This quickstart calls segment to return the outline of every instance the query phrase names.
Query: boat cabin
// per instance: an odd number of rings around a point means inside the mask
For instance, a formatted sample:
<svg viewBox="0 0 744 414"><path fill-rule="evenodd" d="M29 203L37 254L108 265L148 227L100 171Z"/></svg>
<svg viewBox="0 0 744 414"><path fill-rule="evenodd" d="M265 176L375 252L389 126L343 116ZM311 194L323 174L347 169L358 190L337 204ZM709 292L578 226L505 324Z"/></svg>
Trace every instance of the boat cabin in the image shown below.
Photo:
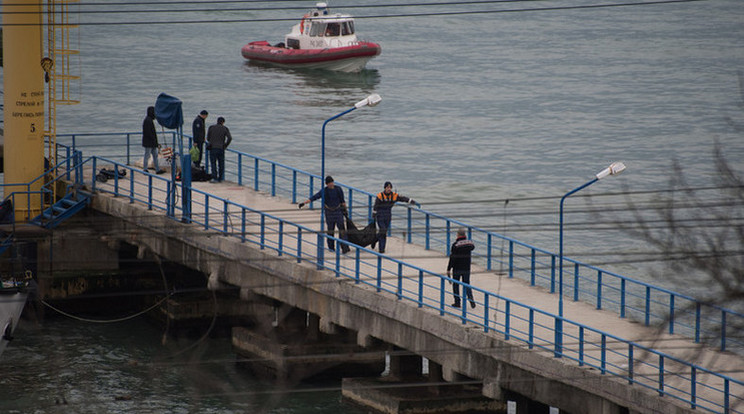
<svg viewBox="0 0 744 414"><path fill-rule="evenodd" d="M354 45L359 42L355 34L354 19L349 15L336 13L331 15L326 3L316 3L316 9L304 15L300 23L293 26L291 32L285 36L285 44L287 48L296 49L316 49L335 48Z"/></svg>

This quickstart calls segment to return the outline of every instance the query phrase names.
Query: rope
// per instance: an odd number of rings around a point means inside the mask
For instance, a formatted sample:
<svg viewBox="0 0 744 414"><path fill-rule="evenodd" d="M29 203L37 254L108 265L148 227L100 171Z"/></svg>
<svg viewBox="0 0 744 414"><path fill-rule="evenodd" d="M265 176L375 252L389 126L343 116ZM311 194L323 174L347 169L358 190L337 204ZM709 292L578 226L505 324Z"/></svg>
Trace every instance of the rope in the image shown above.
<svg viewBox="0 0 744 414"><path fill-rule="evenodd" d="M171 296L175 293L171 293L150 307L142 311L132 315L125 317L116 319L108 320L102 320L90 319L79 317L63 311L53 306L42 299L40 300L42 304L59 313L70 318L81 321L85 322L94 323L116 323L132 319L148 312L152 310L161 304Z"/></svg>

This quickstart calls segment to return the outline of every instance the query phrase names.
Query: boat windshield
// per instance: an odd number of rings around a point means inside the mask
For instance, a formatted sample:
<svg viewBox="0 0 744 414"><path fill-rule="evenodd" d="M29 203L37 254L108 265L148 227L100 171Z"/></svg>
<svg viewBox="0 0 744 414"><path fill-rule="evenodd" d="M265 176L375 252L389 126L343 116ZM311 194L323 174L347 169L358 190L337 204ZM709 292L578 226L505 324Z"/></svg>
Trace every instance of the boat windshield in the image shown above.
<svg viewBox="0 0 744 414"><path fill-rule="evenodd" d="M332 37L342 35L350 35L354 34L354 21L343 21L336 23L328 23L314 22L310 29L309 35L317 37Z"/></svg>

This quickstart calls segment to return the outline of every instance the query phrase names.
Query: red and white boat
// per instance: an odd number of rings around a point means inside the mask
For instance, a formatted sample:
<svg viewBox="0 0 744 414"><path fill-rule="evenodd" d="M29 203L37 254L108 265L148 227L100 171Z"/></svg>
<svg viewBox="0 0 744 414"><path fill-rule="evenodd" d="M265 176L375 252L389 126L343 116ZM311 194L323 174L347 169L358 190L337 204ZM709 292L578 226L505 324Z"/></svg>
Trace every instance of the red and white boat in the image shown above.
<svg viewBox="0 0 744 414"><path fill-rule="evenodd" d="M317 3L315 9L304 15L300 23L293 26L291 32L285 36L285 42L272 46L268 41L255 41L243 46L241 52L243 57L251 61L271 64L276 66L296 68L319 69L346 72L359 72L364 68L368 61L381 53L381 48L378 44L357 39L353 16L337 13L331 14L326 3Z"/></svg>

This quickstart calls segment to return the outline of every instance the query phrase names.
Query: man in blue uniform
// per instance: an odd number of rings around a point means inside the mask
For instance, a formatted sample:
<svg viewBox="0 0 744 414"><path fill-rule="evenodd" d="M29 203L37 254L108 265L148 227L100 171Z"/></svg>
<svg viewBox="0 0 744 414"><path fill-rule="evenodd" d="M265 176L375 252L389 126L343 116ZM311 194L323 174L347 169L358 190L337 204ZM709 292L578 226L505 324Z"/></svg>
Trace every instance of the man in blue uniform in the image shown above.
<svg viewBox="0 0 744 414"><path fill-rule="evenodd" d="M392 191L392 183L388 181L384 183L384 188L383 192L378 193L375 200L373 208L374 215L379 230L378 233L379 253L384 253L385 252L387 232L391 221L392 215L391 210L397 201L406 202L411 204L415 204L415 201Z"/></svg>
<svg viewBox="0 0 744 414"><path fill-rule="evenodd" d="M341 188L335 186L334 180L330 175L325 178L326 186L311 197L298 205L300 209L306 204L324 197L325 204L323 207L327 225L327 234L332 237L336 226L339 230L339 238L343 240L348 240L344 220L344 216L346 212L346 206L343 192ZM328 246L331 251L335 251L335 245L334 240L329 238L327 241ZM342 252L347 253L350 249L347 244L342 244Z"/></svg>
<svg viewBox="0 0 744 414"><path fill-rule="evenodd" d="M208 112L206 110L202 110L199 115L195 118L192 124L192 133L194 146L198 149L198 159L192 159L192 161L197 167L201 165L202 156L203 152L203 145L205 141L206 132L205 121L208 116Z"/></svg>
<svg viewBox="0 0 744 414"><path fill-rule="evenodd" d="M473 298L472 290L469 286L470 280L471 253L474 249L474 245L473 241L467 239L464 227L457 230L457 236L456 241L451 245L449 261L447 268L447 276L450 277L450 271L452 271L452 278L458 281L461 281L468 286L464 286L466 295L472 308L475 308L476 304ZM454 300L453 307L459 308L461 303L461 298L458 283L453 283L453 288Z"/></svg>

